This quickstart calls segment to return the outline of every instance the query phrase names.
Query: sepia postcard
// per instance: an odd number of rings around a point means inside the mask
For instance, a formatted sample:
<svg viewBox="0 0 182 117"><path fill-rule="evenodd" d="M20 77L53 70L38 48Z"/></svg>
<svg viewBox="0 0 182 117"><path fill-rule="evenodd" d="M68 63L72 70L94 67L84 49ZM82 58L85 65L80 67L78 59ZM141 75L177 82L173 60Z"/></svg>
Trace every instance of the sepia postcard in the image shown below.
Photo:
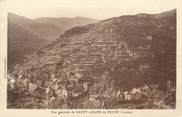
<svg viewBox="0 0 182 117"><path fill-rule="evenodd" d="M0 96L0 117L36 117L40 116L49 117L78 116L106 116L147 117L182 117L182 79L182 43L181 39L182 29L182 0L81 0L1 0L0 3Z"/></svg>

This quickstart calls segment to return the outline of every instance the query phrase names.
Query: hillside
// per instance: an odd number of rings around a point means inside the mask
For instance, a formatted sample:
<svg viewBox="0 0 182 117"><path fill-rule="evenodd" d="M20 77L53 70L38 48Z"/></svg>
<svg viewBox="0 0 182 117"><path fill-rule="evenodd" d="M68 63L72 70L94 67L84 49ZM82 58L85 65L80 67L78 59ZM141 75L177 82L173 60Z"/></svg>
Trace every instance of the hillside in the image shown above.
<svg viewBox="0 0 182 117"><path fill-rule="evenodd" d="M36 51L37 51L37 49L57 39L65 30L70 28L76 26L87 24L92 22L97 20L95 20L84 18L76 19L78 18L73 19L65 18L60 18L56 20L56 22L53 20L51 20L55 18L48 18L51 19L47 22L43 21L45 20L32 19L26 18L12 13L8 13L8 51L9 49L8 58L8 68L12 68L15 64L22 62L24 60L25 56L29 55Z"/></svg>
<svg viewBox="0 0 182 117"><path fill-rule="evenodd" d="M176 26L175 28L176 20L175 13L168 15L164 14L167 15L163 17L159 17L159 15L145 15L141 14L133 16L123 16L102 21L98 23L85 26L81 27L76 27L67 31L62 35L60 40L54 44L49 44L46 48L42 48L37 54L37 55L28 62L27 63L31 62L35 64L38 61L48 59L53 59L52 62L56 65L56 60L61 60L62 57L66 64L67 62L74 66L75 65L79 70L79 65L84 66L83 70L84 69L92 70L86 67L88 65L92 66L95 64L99 65L96 60L101 59L99 63L102 67L105 63L115 62L119 62L115 65L120 65L124 60L132 62L136 69L140 68L143 65L150 66L150 72L156 72L155 75L166 75L166 77L171 76L171 72L175 70L175 62ZM61 57L54 61L54 56ZM90 62L90 64L83 65L85 62ZM165 77L163 76L155 76L157 80L159 77ZM112 59L113 55L116 55L115 60L113 57ZM104 63L103 58L107 59ZM37 61L37 57L41 58ZM40 51L42 54L39 56ZM50 63L47 60L46 63ZM166 71L172 71L167 73ZM166 74L169 73L169 75Z"/></svg>
<svg viewBox="0 0 182 117"><path fill-rule="evenodd" d="M15 71L11 74L22 75L31 79L29 80L40 81L43 83L51 79L56 79L60 81L67 80L70 82L77 79L81 82L85 82L89 84L89 96L98 95L105 97L107 102L111 97L115 95L114 91L120 89L125 91L144 86L146 84L155 84L159 85L159 90L165 91L166 87L166 81L171 80L175 88L176 72L176 10L154 15L146 14L131 15L112 18L98 22L98 23L75 27L66 31L60 38L60 39L52 43L41 49L24 63L17 66L18 71L23 71L20 73ZM71 102L70 108L85 108L83 105L86 103L91 103L86 98L81 98L79 102L70 100L69 105ZM107 104L103 107L91 106L85 106L89 108L113 108ZM80 105L74 106L78 103L82 103L81 107ZM144 108L154 108L152 107L141 107Z"/></svg>

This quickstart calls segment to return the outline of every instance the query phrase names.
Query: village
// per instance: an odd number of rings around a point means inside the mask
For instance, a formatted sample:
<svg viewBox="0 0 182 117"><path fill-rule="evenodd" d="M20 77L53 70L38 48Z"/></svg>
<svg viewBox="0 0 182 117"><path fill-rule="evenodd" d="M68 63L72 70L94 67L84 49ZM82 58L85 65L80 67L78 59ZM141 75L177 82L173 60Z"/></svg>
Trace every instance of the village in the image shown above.
<svg viewBox="0 0 182 117"><path fill-rule="evenodd" d="M164 92L159 89L159 85L153 84L148 85L146 84L142 87L134 87L128 90L123 88L124 89L115 89L111 86L112 82L108 79L104 79L108 75L107 71L102 77L103 79L99 79L101 81L96 81L96 78L94 82L98 82L94 84L87 82L81 81L80 76L72 73L68 77L75 77L78 79L63 80L55 79L51 79L48 81L42 82L38 80L35 82L31 81L31 79L20 76L17 81L10 77L8 85L9 92L8 90L9 96L13 96L7 98L13 98L14 104L16 104L17 108L64 108L62 109L69 108L108 108L112 108L116 106L128 105L126 108L132 108L129 105L135 105L133 108L138 105L149 103L155 106L153 108L164 108L169 109L171 105L176 106L170 103L175 100L175 89L172 85L172 83L170 80L166 82L166 91ZM102 84L98 83L102 81ZM139 109L143 107L138 107Z"/></svg>

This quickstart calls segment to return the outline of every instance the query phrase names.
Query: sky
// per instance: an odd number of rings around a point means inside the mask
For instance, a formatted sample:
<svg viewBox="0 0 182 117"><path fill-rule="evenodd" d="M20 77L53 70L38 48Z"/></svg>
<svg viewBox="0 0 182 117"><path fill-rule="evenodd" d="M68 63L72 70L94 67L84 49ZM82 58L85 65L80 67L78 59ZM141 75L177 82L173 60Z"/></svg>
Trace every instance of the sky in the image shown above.
<svg viewBox="0 0 182 117"><path fill-rule="evenodd" d="M23 16L30 18L49 17L85 17L102 20L107 18L120 16L123 15L131 15L141 13L147 13L152 14L159 13L176 8L177 4L176 0L3 0L8 2L6 4L8 11L14 13L18 15Z"/></svg>

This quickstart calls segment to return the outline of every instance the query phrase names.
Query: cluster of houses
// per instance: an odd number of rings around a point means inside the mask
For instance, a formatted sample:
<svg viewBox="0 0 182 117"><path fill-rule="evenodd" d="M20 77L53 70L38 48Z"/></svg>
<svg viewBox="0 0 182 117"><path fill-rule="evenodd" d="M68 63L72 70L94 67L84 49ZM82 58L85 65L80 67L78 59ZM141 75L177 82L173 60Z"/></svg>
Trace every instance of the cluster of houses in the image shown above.
<svg viewBox="0 0 182 117"><path fill-rule="evenodd" d="M67 104L69 100L73 99L71 98L76 98L88 92L88 82L86 82L79 78L80 77L79 74L70 73L69 75L69 79L57 79L55 78L47 80L31 80L31 78L26 77L22 75L17 76L19 77L8 76L8 91L11 92L18 92L14 95L7 95L10 96L14 96L18 97L16 99L21 100L24 106L26 106L26 102L22 101L28 98L36 99L34 100L33 104L34 103L38 103L36 101L37 100L43 104L45 108L54 108L49 106L51 105L55 106L60 104L61 106L63 103ZM18 95L21 93L23 95ZM55 102L56 100L56 104Z"/></svg>
<svg viewBox="0 0 182 117"><path fill-rule="evenodd" d="M32 103L38 108L71 108L70 105L72 100L80 98L88 97L86 102L92 102L97 101L98 105L97 104L98 108L113 108L109 106L119 103L130 103L141 102L141 103L150 101L154 104L162 100L164 101L166 95L170 92L175 92L175 89L172 84L172 81L168 80L166 83L166 92L161 92L159 88L159 84L146 84L141 87L130 87L130 89L126 88L115 88L113 85L113 80L111 75L107 72L103 73L100 77L93 77L90 81L86 81L81 74L74 72L67 72L67 78L59 79L61 78L52 78L43 80L36 79L38 80L33 80L29 77L24 75L10 76L8 78L8 90L11 91L18 92L13 96L20 96L15 99L20 100L16 103L22 103L20 109L29 105L26 102L27 98L32 98ZM81 101L77 103L82 103Z"/></svg>
<svg viewBox="0 0 182 117"><path fill-rule="evenodd" d="M166 83L166 91L164 91L159 88L159 84L144 84L144 86L136 87L131 87L130 89L126 88L118 88L106 87L106 88L99 86L97 87L101 87L97 89L100 91L98 91L95 90L92 94L92 90L90 90L90 101L94 101L98 103L100 105L99 108L112 108L116 105L131 104L135 105L140 104L145 104L143 103L150 104L149 108L152 108L153 106L157 106L157 108L161 107L162 108L170 108L171 105L169 106L167 101L171 102L175 102L175 87L171 85L172 83L169 79ZM100 103L97 102L98 101L98 99Z"/></svg>

